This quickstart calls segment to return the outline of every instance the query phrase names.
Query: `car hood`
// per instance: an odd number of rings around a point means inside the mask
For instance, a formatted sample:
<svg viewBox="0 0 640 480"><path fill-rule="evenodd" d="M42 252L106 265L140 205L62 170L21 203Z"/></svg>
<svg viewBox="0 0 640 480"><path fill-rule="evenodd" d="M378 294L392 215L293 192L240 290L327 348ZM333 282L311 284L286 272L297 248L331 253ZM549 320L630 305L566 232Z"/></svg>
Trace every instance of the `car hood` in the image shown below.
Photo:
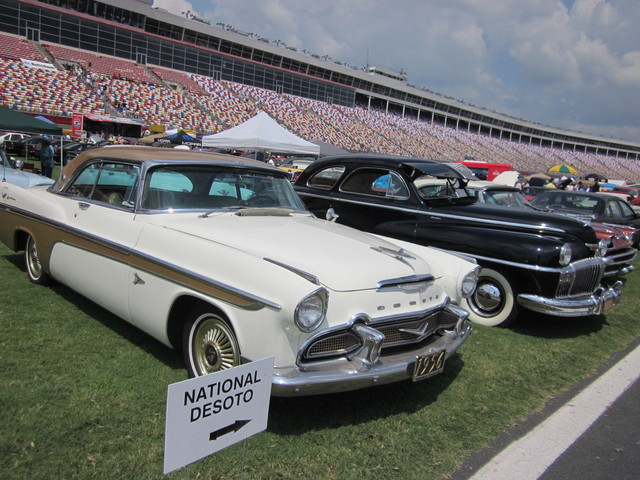
<svg viewBox="0 0 640 480"><path fill-rule="evenodd" d="M308 214L296 214L284 216L256 216L231 213L218 213L202 218L195 214L180 213L154 216L158 219L162 218L163 226L223 246L243 251L263 261L267 261L314 276L323 284L332 290L341 291L361 290L375 288L378 281L424 274L436 274L423 258L403 252L398 246L384 240L348 227L316 218Z"/></svg>
<svg viewBox="0 0 640 480"><path fill-rule="evenodd" d="M546 232L550 234L569 235L590 243L595 241L595 234L592 228L584 221L556 213L540 210L536 208L507 208L499 206L478 203L470 205L460 206L437 207L429 210L433 214L440 214L457 218L465 224L481 223L495 229L501 229Z"/></svg>

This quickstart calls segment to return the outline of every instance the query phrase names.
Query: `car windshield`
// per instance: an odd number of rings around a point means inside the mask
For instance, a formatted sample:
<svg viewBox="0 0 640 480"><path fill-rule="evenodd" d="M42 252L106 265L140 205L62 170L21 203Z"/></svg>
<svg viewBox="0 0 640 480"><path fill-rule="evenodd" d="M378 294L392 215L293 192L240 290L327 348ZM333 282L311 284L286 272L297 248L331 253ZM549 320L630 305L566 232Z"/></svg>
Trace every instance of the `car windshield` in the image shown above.
<svg viewBox="0 0 640 480"><path fill-rule="evenodd" d="M493 204L502 206L524 208L529 205L520 192L513 191L491 190L485 190L483 195L484 197L484 202L488 204Z"/></svg>
<svg viewBox="0 0 640 480"><path fill-rule="evenodd" d="M141 205L143 209L180 210L198 210L213 211L219 209L257 207L280 208L305 211L305 206L295 192L285 174L277 175L269 171L214 165L168 165L151 168L147 175Z"/></svg>
<svg viewBox="0 0 640 480"><path fill-rule="evenodd" d="M478 199L465 188L465 182L458 178L442 178L426 175L416 178L413 182L422 199L431 203L448 204L467 204L476 202Z"/></svg>

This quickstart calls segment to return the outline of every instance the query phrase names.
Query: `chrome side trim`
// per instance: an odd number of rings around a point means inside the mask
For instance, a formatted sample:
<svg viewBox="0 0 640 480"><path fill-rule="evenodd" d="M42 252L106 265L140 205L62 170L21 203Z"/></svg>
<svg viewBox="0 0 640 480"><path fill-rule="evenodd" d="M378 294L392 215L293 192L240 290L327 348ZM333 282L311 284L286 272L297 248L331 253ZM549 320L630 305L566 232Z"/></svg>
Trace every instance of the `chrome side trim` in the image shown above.
<svg viewBox="0 0 640 480"><path fill-rule="evenodd" d="M8 208L13 214L35 221L62 232L68 236L74 237L112 252L112 255L82 245L68 238L57 241L123 264L127 264L130 268L142 271L207 296L216 298L244 309L257 310L266 307L272 308L278 311L282 309L281 305L242 290L188 270L118 243L99 236L89 234L81 230L62 223L53 221L39 215L31 214L22 209ZM235 296L246 300L247 306L228 299L213 295L208 291L170 277L152 269L144 267L135 262L135 258L141 259L158 266L172 271L199 282Z"/></svg>
<svg viewBox="0 0 640 480"><path fill-rule="evenodd" d="M331 200L357 205L368 206L373 206L390 210L402 211L402 212L420 215L427 215L438 218L451 218L461 220L466 222L487 224L509 226L516 226L520 228L537 232L541 230L551 232L560 233L564 233L563 229L541 225L534 227L528 224L524 224L513 222L508 222L496 220L480 219L473 217L455 215L443 213L434 214L429 212L408 208L378 204L373 205L369 202L360 201L342 198L338 199L332 198ZM305 196L327 200L327 196L304 192L297 192L301 197Z"/></svg>
<svg viewBox="0 0 640 480"><path fill-rule="evenodd" d="M269 258L265 257L264 260L279 266L288 270L304 278L312 283L316 285L320 285L320 281L318 277L314 275L286 264L282 262Z"/></svg>
<svg viewBox="0 0 640 480"><path fill-rule="evenodd" d="M204 276L170 263L162 261L155 257L150 256L138 251L134 250L132 252L135 256L169 269L193 279L243 298L250 300L254 304L250 306L243 306L219 297L215 297L221 300L249 310L258 310L264 307L269 307L275 310L280 311L283 307L279 304L223 283L215 281L208 277ZM194 289L194 286L181 282L174 279L135 265L130 265L132 268L145 271L149 273L185 287L189 289ZM205 295L212 296L209 292L198 290Z"/></svg>

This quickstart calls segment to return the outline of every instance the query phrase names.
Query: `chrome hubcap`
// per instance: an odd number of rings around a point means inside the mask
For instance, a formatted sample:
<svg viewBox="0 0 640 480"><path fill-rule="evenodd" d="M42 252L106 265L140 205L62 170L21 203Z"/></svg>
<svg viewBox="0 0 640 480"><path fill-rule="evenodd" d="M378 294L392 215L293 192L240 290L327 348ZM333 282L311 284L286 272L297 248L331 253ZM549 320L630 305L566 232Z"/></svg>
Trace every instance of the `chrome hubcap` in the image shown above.
<svg viewBox="0 0 640 480"><path fill-rule="evenodd" d="M208 317L199 323L193 337L193 361L199 375L203 375L221 370L227 369L239 365L239 348L233 333L225 322L216 317Z"/></svg>
<svg viewBox="0 0 640 480"><path fill-rule="evenodd" d="M479 284L473 297L475 306L477 306L479 313L487 314L496 312L501 308L504 300L504 295L502 289L500 289L498 285L488 282L484 282Z"/></svg>

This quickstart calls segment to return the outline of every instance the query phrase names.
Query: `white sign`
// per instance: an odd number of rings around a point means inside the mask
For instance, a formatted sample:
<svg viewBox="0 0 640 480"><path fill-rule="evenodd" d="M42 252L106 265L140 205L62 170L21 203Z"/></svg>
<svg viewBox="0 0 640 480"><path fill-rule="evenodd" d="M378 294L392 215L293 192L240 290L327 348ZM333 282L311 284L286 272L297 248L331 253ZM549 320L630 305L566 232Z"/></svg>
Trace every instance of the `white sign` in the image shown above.
<svg viewBox="0 0 640 480"><path fill-rule="evenodd" d="M166 416L164 470L166 474L198 460L258 433L266 429L267 425L274 357L270 357L229 369L177 383L168 386Z"/></svg>

